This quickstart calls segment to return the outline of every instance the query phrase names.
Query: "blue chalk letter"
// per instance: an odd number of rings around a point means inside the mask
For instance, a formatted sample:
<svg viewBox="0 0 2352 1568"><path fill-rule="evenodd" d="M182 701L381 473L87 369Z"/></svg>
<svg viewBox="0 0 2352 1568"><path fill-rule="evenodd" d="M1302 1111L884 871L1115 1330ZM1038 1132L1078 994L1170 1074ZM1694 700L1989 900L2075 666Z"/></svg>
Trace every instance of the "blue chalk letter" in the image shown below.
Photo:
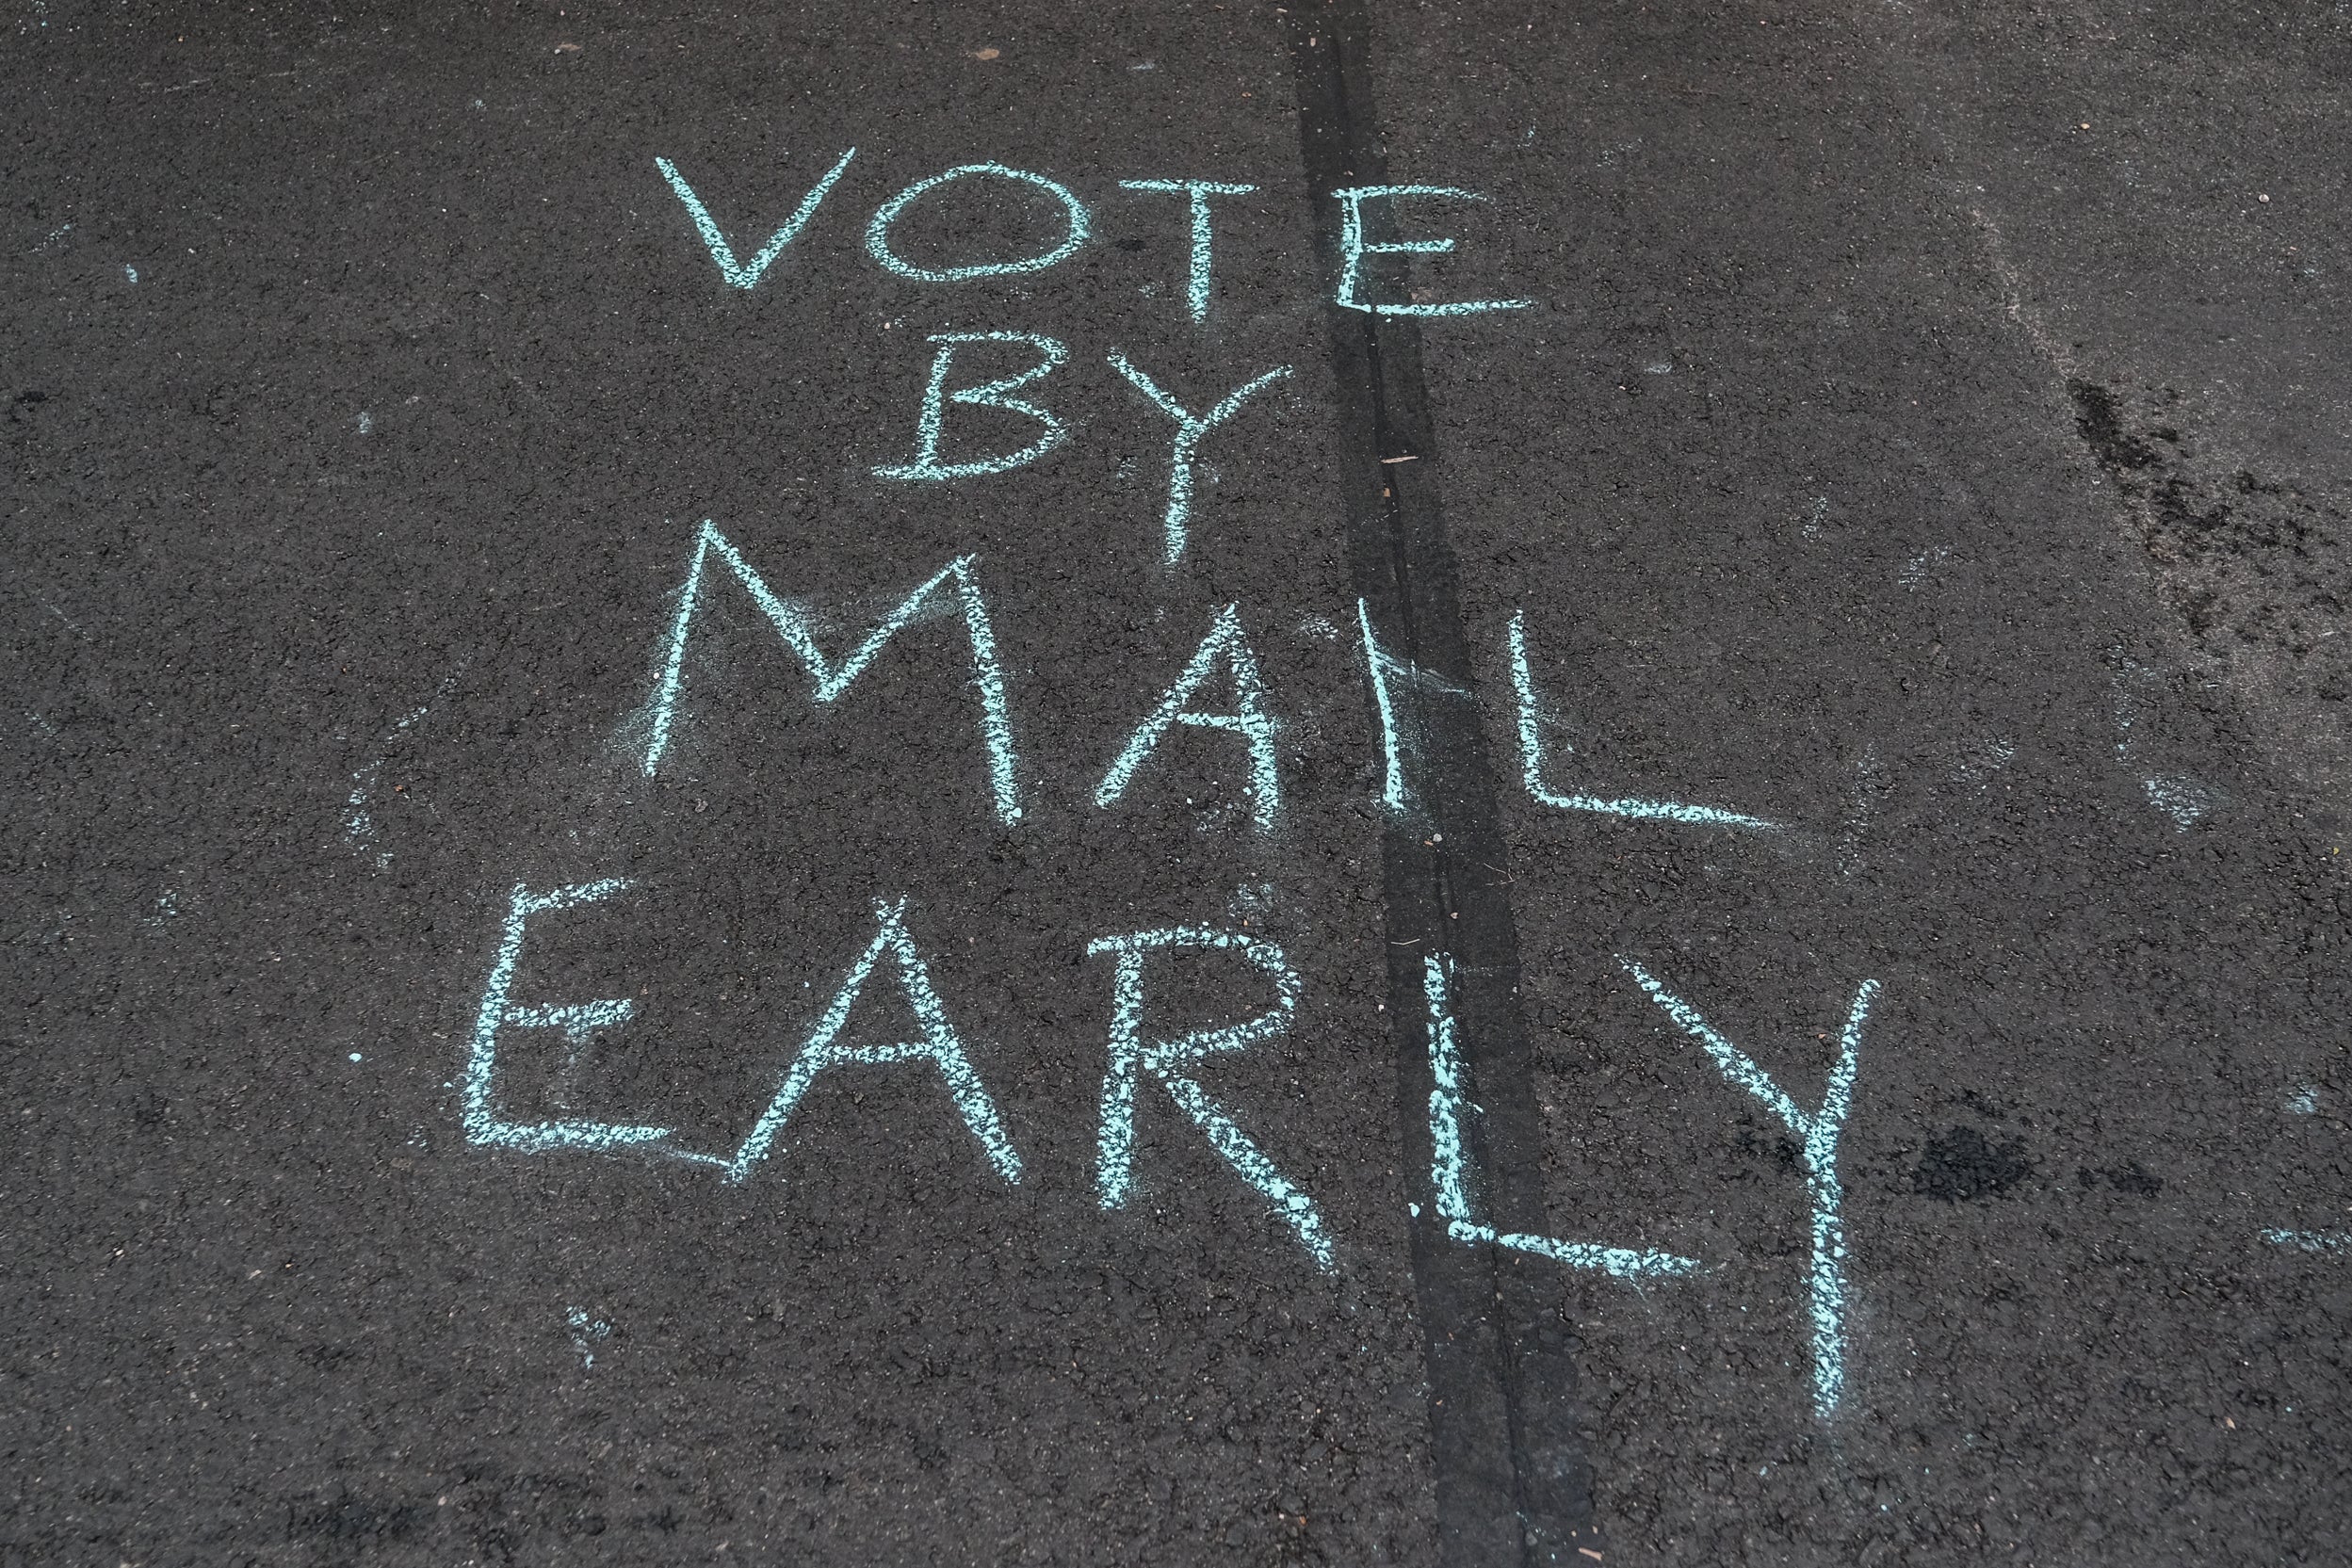
<svg viewBox="0 0 2352 1568"><path fill-rule="evenodd" d="M1185 193L1189 198L1191 235L1188 297L1191 317L1195 324L1205 322L1209 309L1212 235L1208 197L1212 195L1239 195L1256 191L1256 185L1194 181L1151 180L1122 180L1122 188L1137 191Z"/></svg>
<svg viewBox="0 0 2352 1568"><path fill-rule="evenodd" d="M1089 956L1117 955L1109 1066L1102 1090L1097 1174L1101 1206L1107 1210L1124 1207L1131 1188L1135 1088L1139 1072L1148 1072L1204 1133L1216 1152L1270 1202L1323 1269L1334 1269L1333 1250L1312 1199L1291 1185L1185 1070L1212 1055L1237 1052L1257 1042L1286 1033L1296 1009L1300 984L1278 946L1238 933L1196 929L1169 929L1099 939L1089 944ZM1144 958L1150 949L1186 947L1238 951L1275 982L1276 1000L1273 1009L1242 1024L1183 1034L1173 1040L1147 1043L1142 1038Z"/></svg>
<svg viewBox="0 0 2352 1568"><path fill-rule="evenodd" d="M1230 418L1252 395L1291 373L1290 366L1279 367L1255 379L1222 398L1206 415L1192 415L1114 348L1108 363L1177 424L1172 452L1169 496L1164 515L1164 565L1173 566L1180 559L1186 547L1193 480L1193 465L1200 443L1208 431Z"/></svg>
<svg viewBox="0 0 2352 1568"><path fill-rule="evenodd" d="M2268 1228L2259 1233L2265 1243L2309 1253L2352 1253L2352 1233L2343 1232L2310 1231Z"/></svg>
<svg viewBox="0 0 2352 1568"><path fill-rule="evenodd" d="M535 894L519 882L512 888L499 951L485 986L462 1085L463 1122L469 1142L537 1154L564 1148L604 1151L667 1139L672 1128L577 1121L514 1123L499 1119L494 1105L496 1043L501 1026L559 1027L576 1049L595 1030L623 1024L634 1014L634 1002L628 997L554 1006L512 1006L507 999L525 938L526 924L532 915L603 900L630 885L625 880L609 879Z"/></svg>
<svg viewBox="0 0 2352 1568"><path fill-rule="evenodd" d="M1654 1250L1638 1251L1521 1233L1502 1233L1477 1219L1469 1187L1463 1124L1464 1110L1470 1107L1463 1084L1459 1046L1450 999L1451 955L1430 954L1424 959L1424 984L1433 1082L1428 1113L1433 1148L1431 1179L1436 1204L1452 1239L1469 1244L1491 1244L1552 1259L1574 1268L1595 1269L1630 1282L1648 1277L1688 1275L1698 1269L1697 1260Z"/></svg>
<svg viewBox="0 0 2352 1568"><path fill-rule="evenodd" d="M834 667L819 647L801 609L780 599L707 519L698 531L693 556L670 632L664 667L656 691L642 771L651 777L666 750L683 681L685 647L708 557L715 554L733 573L812 675L814 699L819 705L834 703L872 661L891 637L914 619L932 594L952 578L972 649L973 681L981 699L980 729L988 752L992 790L998 817L1008 825L1020 819L1014 755L1002 671L975 573L977 556L959 557L910 593L847 659Z"/></svg>
<svg viewBox="0 0 2352 1568"><path fill-rule="evenodd" d="M1409 665L1393 657L1379 646L1371 622L1367 600L1358 597L1359 622L1368 671L1382 729L1385 763L1382 801L1387 810L1402 813L1411 805L1411 797L1404 781L1402 756L1403 746L1399 719L1389 685L1392 675L1410 676L1415 672Z"/></svg>
<svg viewBox="0 0 2352 1568"><path fill-rule="evenodd" d="M876 905L878 932L852 969L786 1075L776 1095L728 1167L726 1179L739 1184L770 1152L775 1138L820 1071L846 1064L882 1064L919 1059L931 1060L944 1078L951 1099L996 1170L1010 1184L1018 1184L1023 1171L1019 1156L1005 1134L994 1104L972 1067L931 984L926 967L904 927L905 898ZM885 949L894 957L898 980L913 1008L922 1038L917 1042L878 1046L841 1046L835 1043L861 992Z"/></svg>
<svg viewBox="0 0 2352 1568"><path fill-rule="evenodd" d="M876 262L894 274L917 282L947 283L1042 271L1067 258L1083 245L1090 234L1087 209L1068 188L1043 175L993 163L959 166L914 183L876 210L867 231L867 248ZM889 242L890 227L912 202L935 188L978 174L1035 186L1060 202L1064 209L1065 235L1055 249L1029 258L937 269L916 267L897 255Z"/></svg>
<svg viewBox="0 0 2352 1568"><path fill-rule="evenodd" d="M801 232L854 157L854 147L844 153L830 171L811 189L789 218L748 264L738 263L734 251L703 202L670 160L657 156L656 165L685 206L727 283L744 289L752 289L765 271Z"/></svg>
<svg viewBox="0 0 2352 1568"><path fill-rule="evenodd" d="M1219 611L1212 627L1173 687L1133 735L1095 792L1097 807L1108 808L1121 798L1137 770L1172 726L1180 725L1225 730L1244 736L1250 748L1255 826L1259 832L1272 829L1280 804L1275 746L1276 721L1266 710L1264 687L1238 619L1238 606L1230 605ZM1232 670L1238 712L1231 714L1200 714L1186 709L1221 659Z"/></svg>
<svg viewBox="0 0 2352 1568"><path fill-rule="evenodd" d="M1847 1255L1841 1212L1842 1191L1836 1166L1839 1140L1849 1111L1862 1030L1880 983L1866 978L1857 991L1841 1036L1840 1059L1832 1069L1820 1107L1809 1115L1748 1057L1707 1024L1695 1008L1670 994L1638 964L1620 957L1618 962L1668 1016L1701 1044L1722 1074L1767 1107L1799 1141L1812 1209L1812 1251L1810 1282L1815 1414L1825 1420L1835 1414L1843 1391L1845 1340L1842 1259Z"/></svg>
<svg viewBox="0 0 2352 1568"><path fill-rule="evenodd" d="M1419 316L1451 316L1485 312L1527 308L1536 302L1528 299L1485 299L1436 304L1374 304L1360 299L1361 269L1364 257L1374 254L1441 253L1452 251L1455 242L1452 237L1419 241L1368 242L1364 236L1362 202L1374 198L1439 198L1476 202L1487 200L1480 193L1451 187L1420 186L1373 186L1340 189L1333 193L1341 205L1342 270L1336 301L1343 307L1378 315Z"/></svg>
<svg viewBox="0 0 2352 1568"><path fill-rule="evenodd" d="M1543 747L1539 704L1526 647L1523 612L1515 612L1508 629L1509 653L1517 698L1523 782L1531 796L1542 804L1562 809L1595 812L1637 819L1653 819L1770 832L1779 830L1780 823L1716 808L1646 799L1612 799L1550 791L1543 782Z"/></svg>
<svg viewBox="0 0 2352 1568"><path fill-rule="evenodd" d="M1006 396L1046 376L1067 360L1067 348L1057 340L1037 334L1011 331L933 333L928 341L940 346L933 360L918 420L916 458L908 464L876 466L876 477L911 481L936 481L998 474L1027 464L1053 450L1066 438L1066 429L1057 416L1027 400ZM1030 445L1011 454L945 464L939 459L946 404L1002 409L1029 416L1045 428ZM958 345L984 342L1025 343L1038 349L1040 364L1004 379L949 392L946 384Z"/></svg>

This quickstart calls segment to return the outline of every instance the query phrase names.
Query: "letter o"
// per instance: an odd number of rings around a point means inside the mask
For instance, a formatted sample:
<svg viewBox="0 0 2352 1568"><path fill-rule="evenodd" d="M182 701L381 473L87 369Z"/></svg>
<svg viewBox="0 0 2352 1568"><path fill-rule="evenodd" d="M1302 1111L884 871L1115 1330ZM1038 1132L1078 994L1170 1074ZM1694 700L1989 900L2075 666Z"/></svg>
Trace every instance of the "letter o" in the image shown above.
<svg viewBox="0 0 2352 1568"><path fill-rule="evenodd" d="M1064 260L1083 245L1091 233L1086 209L1071 190L1046 176L993 163L961 165L912 184L875 211L867 232L866 246L876 262L894 274L922 283L948 283L1044 270ZM916 267L898 256L889 246L889 228L910 204L936 187L969 175L988 175L1028 184L1046 191L1064 205L1067 232L1060 244L1048 252L1024 259L935 269Z"/></svg>

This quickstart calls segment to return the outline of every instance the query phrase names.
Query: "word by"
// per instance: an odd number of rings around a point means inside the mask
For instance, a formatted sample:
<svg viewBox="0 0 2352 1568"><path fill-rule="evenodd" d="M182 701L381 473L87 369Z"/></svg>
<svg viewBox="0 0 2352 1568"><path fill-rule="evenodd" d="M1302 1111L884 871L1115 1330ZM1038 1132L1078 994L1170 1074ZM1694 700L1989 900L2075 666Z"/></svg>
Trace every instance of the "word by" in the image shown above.
<svg viewBox="0 0 2352 1568"><path fill-rule="evenodd" d="M1057 339L1031 331L936 332L927 340L937 346L917 415L914 455L906 462L878 465L875 476L895 480L935 482L1003 473L1034 461L1060 446L1069 434L1066 424L1050 410L1016 393L1047 376L1069 359L1069 348ZM1252 396L1292 373L1289 365L1269 370L1230 392L1203 413L1192 413L1115 348L1107 362L1175 422L1167 501L1163 514L1162 565L1173 566L1183 558L1188 541L1197 457L1202 441L1213 429L1230 420ZM1014 450L949 461L943 457L947 412L952 406L990 408L1020 415L1040 428L1029 444ZM949 386L959 351L981 344L1024 346L1035 352L1035 363L1012 374L972 385Z"/></svg>

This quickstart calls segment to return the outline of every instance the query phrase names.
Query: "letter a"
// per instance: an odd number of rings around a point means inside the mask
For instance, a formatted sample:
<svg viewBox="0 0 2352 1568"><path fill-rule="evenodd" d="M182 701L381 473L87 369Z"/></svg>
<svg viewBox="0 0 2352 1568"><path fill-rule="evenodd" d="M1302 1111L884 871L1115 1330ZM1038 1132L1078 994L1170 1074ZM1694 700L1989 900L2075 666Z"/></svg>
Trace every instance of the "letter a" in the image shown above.
<svg viewBox="0 0 2352 1568"><path fill-rule="evenodd" d="M878 932L852 969L786 1075L772 1101L728 1167L727 1179L739 1184L769 1153L777 1136L819 1073L833 1067L851 1064L879 1064L928 1058L939 1070L951 1099L996 1170L1011 1185L1020 1182L1023 1165L1004 1131L994 1103L972 1067L933 988L921 958L904 928L905 898L877 905ZM876 1046L845 1046L835 1043L865 985L886 949L894 959L897 976L916 1017L920 1041Z"/></svg>
<svg viewBox="0 0 2352 1568"><path fill-rule="evenodd" d="M1271 830L1280 806L1275 748L1276 720L1266 710L1264 686L1238 619L1238 606L1228 605L1219 612L1209 632L1184 671L1151 716L1137 729L1095 792L1097 807L1108 808L1121 798L1134 775L1171 727L1179 724L1229 731L1244 737L1250 747L1255 826L1260 832ZM1188 709L1220 659L1231 668L1238 711L1231 714L1202 714Z"/></svg>

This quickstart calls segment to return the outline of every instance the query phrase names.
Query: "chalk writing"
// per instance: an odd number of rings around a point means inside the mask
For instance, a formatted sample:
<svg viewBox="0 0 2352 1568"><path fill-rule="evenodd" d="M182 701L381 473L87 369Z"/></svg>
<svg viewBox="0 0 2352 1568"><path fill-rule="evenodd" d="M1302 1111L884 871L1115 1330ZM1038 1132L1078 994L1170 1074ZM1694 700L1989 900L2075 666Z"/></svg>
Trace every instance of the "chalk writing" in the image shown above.
<svg viewBox="0 0 2352 1568"><path fill-rule="evenodd" d="M2214 791L2186 775L2157 775L2142 778L2141 786L2149 804L2171 821L2178 832L2186 832L2220 801ZM2163 673L2117 652L2119 664L2113 681L2115 748L2118 761L2131 762L2138 749L2133 730L2142 710L2133 687L2145 686L2162 687Z"/></svg>
<svg viewBox="0 0 2352 1568"><path fill-rule="evenodd" d="M835 701L874 659L890 638L913 620L933 593L952 579L972 650L973 682L981 700L980 728L988 754L992 794L998 817L1009 825L1021 817L1015 773L1016 764L1003 676L991 626L976 577L976 556L958 557L905 597L852 654L835 668L824 657L800 609L779 598L709 520L702 523L669 637L666 656L654 699L642 772L651 777L667 749L684 677L684 652L708 558L714 554L726 564L812 675L814 701L822 705Z"/></svg>
<svg viewBox="0 0 2352 1568"><path fill-rule="evenodd" d="M1277 723L1267 710L1265 691L1255 658L1242 633L1236 604L1220 609L1210 630L1173 687L1135 732L1112 764L1095 791L1096 807L1109 808L1122 797L1137 771L1170 729L1176 725L1225 730L1244 737L1250 751L1254 824L1261 833L1273 827L1280 802L1275 746ZM1231 672L1237 711L1230 714L1203 714L1188 708L1221 660Z"/></svg>
<svg viewBox="0 0 2352 1568"><path fill-rule="evenodd" d="M1225 396L1204 415L1195 416L1179 405L1148 376L1131 364L1115 348L1109 356L1109 364L1176 423L1172 451L1169 494L1164 515L1164 565L1173 566L1182 558L1186 546L1193 484L1193 466L1200 443L1209 430L1232 417L1252 395L1292 373L1288 365L1264 373Z"/></svg>
<svg viewBox="0 0 2352 1568"><path fill-rule="evenodd" d="M1252 1187L1264 1195L1325 1272L1335 1269L1333 1248L1312 1199L1290 1182L1186 1070L1211 1056L1233 1053L1286 1032L1295 1012L1301 983L1278 946L1240 933L1182 927L1095 939L1088 946L1089 956L1116 955L1110 1060L1102 1089L1096 1181L1103 1209L1124 1208L1131 1190L1136 1085L1139 1075L1149 1074L1207 1137L1212 1148ZM1246 959L1273 980L1277 994L1273 1008L1243 1023L1185 1033L1172 1040L1146 1043L1142 1036L1144 957L1156 948L1227 949Z"/></svg>
<svg viewBox="0 0 2352 1568"><path fill-rule="evenodd" d="M375 837L375 822L368 806L370 795L388 758L379 757L352 774L353 786L347 799L345 824L347 835L355 847L365 846ZM421 705L397 720L386 738L411 728L426 717L430 709L429 705ZM392 857L388 850L378 850L374 861L379 869L388 867ZM455 679L454 674L443 686L443 693Z"/></svg>
<svg viewBox="0 0 2352 1568"><path fill-rule="evenodd" d="M1186 180L1122 180L1121 188L1136 191L1182 193L1188 196L1191 241L1188 278L1188 303L1192 320L1197 325L1207 320L1210 299L1212 231L1208 198L1215 195L1241 195L1256 191L1256 185Z"/></svg>
<svg viewBox="0 0 2352 1568"><path fill-rule="evenodd" d="M2267 1243L2308 1253L2352 1253L2352 1232L2334 1232L2292 1230L2272 1228L2262 1231L2261 1238Z"/></svg>
<svg viewBox="0 0 2352 1568"><path fill-rule="evenodd" d="M875 261L893 273L914 281L939 283L1035 272L1051 267L1077 251L1089 237L1090 224L1086 208L1070 189L1046 176L990 162L959 166L915 182L878 208L870 220L866 236L867 249ZM1065 225L1063 238L1052 249L1030 257L942 268L920 267L905 261L891 249L889 230L908 206L933 190L978 175L1027 184L1046 192L1063 206Z"/></svg>
<svg viewBox="0 0 2352 1568"><path fill-rule="evenodd" d="M634 1015L634 1000L619 998L563 1005L519 1006L509 1004L510 990L524 944L527 922L534 915L604 900L632 885L624 879L608 879L534 893L519 882L512 889L499 949L483 992L463 1081L463 1123L470 1142L539 1154L560 1149L608 1151L631 1145L655 1143L671 1136L670 1128L574 1120L520 1123L500 1118L494 1105L497 1039L502 1026L559 1028L576 1050L593 1031L621 1025Z"/></svg>
<svg viewBox="0 0 2352 1568"><path fill-rule="evenodd" d="M1068 433L1059 416L1026 399L1007 396L1050 373L1068 359L1068 350L1060 341L1038 334L1012 331L933 333L928 340L937 345L917 422L916 455L910 463L876 466L876 477L908 481L930 482L1003 473L1036 461L1061 445ZM1043 428L1029 445L1013 452L955 462L939 461L947 404L1000 409L1034 419ZM958 347L977 343L1021 343L1036 348L1040 363L1013 375L975 386L948 391L947 381Z"/></svg>
<svg viewBox="0 0 2352 1568"><path fill-rule="evenodd" d="M1388 683L1392 674L1410 672L1408 667L1381 649L1371 627L1367 601L1358 597L1358 617L1368 673L1382 731L1384 760L1383 805L1392 812L1403 812L1410 807L1410 797L1404 782L1402 753L1403 749L1398 716Z"/></svg>
<svg viewBox="0 0 2352 1568"><path fill-rule="evenodd" d="M916 181L881 204L870 217L864 234L866 251L875 263L895 276L924 283L950 283L1038 273L1069 259L1092 238L1092 219L1087 206L1067 186L1045 174L990 162L959 165ZM1034 254L938 267L919 265L900 254L892 233L912 206L947 186L976 178L1032 186L1060 205L1062 224L1061 236ZM1439 318L1531 308L1538 302L1526 298L1492 298L1438 302L1381 302L1365 298L1365 263L1371 257L1447 254L1457 248L1454 237L1377 240L1366 237L1365 203L1444 201L1484 202L1485 194L1457 187L1418 185L1377 185L1338 188L1330 193L1338 206L1340 271L1335 299L1344 308L1375 315ZM685 208L728 285L750 289L803 232L856 154L847 150L765 245L748 261L740 259L701 198L670 158L656 156L655 164ZM1186 277L1187 312L1194 325L1206 324L1210 309L1213 271L1213 197L1248 195L1259 187L1252 183L1162 179L1120 180L1126 191L1185 196L1190 240Z"/></svg>
<svg viewBox="0 0 2352 1568"><path fill-rule="evenodd" d="M583 1308L575 1306L567 1309L566 1319L571 1332L574 1352L580 1356L584 1370L592 1370L595 1357L592 1346L608 1338L611 1333L610 1325L603 1320L595 1319Z"/></svg>
<svg viewBox="0 0 2352 1568"><path fill-rule="evenodd" d="M2213 792L2195 780L2183 775L2160 775L2143 779L2143 789L2149 803L2171 821L2178 832L2185 832L2212 809L2214 800Z"/></svg>
<svg viewBox="0 0 2352 1568"><path fill-rule="evenodd" d="M1776 831L1780 824L1754 816L1714 808L1650 799L1614 799L1555 792L1544 784L1544 752L1539 704L1526 647L1523 612L1514 612L1508 630L1509 654L1517 700L1523 782L1530 795L1542 804L1564 809L1600 813L1638 819L1654 819L1759 831Z"/></svg>
<svg viewBox="0 0 2352 1568"><path fill-rule="evenodd" d="M1814 1412L1823 1420L1834 1414L1843 1393L1845 1339L1843 1266L1846 1251L1841 1217L1841 1187L1836 1166L1839 1140L1849 1111L1862 1029L1880 985L1875 979L1864 979L1857 991L1841 1036L1839 1060L1832 1070L1819 1107L1808 1114L1746 1055L1711 1027L1694 1007L1669 993L1637 962L1619 957L1619 963L1681 1029L1698 1041L1723 1075L1764 1105L1798 1139L1812 1210L1812 1254L1809 1273Z"/></svg>
<svg viewBox="0 0 2352 1568"><path fill-rule="evenodd" d="M946 1017L923 961L905 928L905 897L893 902L875 904L878 930L850 972L786 1074L778 1091L727 1168L726 1180L739 1184L769 1153L776 1138L818 1075L828 1069L852 1064L884 1064L926 1059L937 1068L960 1114L999 1175L1011 1185L1020 1182L1023 1165L1002 1126L998 1111ZM864 987L885 951L893 957L896 976L915 1013L921 1036L918 1041L875 1046L847 1046L835 1043Z"/></svg>
<svg viewBox="0 0 2352 1568"><path fill-rule="evenodd" d="M1469 1187L1463 1124L1464 1109L1470 1108L1463 1088L1460 1051L1450 998L1451 955L1431 954L1424 957L1424 986L1433 1086L1428 1106L1433 1152L1431 1180L1436 1204L1452 1239L1470 1244L1492 1244L1549 1258L1574 1268L1598 1270L1623 1280L1691 1274L1699 1268L1697 1260L1654 1250L1633 1250L1522 1233L1502 1233L1477 1219Z"/></svg>
<svg viewBox="0 0 2352 1568"><path fill-rule="evenodd" d="M2150 671L2123 654L2119 648L2115 651L2119 663L2112 681L2116 754L2119 760L2131 760L2133 743L2133 728L2137 719L2139 705L2133 690L2133 686L2161 678L2158 672Z"/></svg>
<svg viewBox="0 0 2352 1568"><path fill-rule="evenodd" d="M1915 591L1925 583L1932 573L1953 555L1953 547L1947 544L1938 544L1921 552L1908 562L1899 577L1900 585L1907 591Z"/></svg>
<svg viewBox="0 0 2352 1568"><path fill-rule="evenodd" d="M1476 202L1488 200L1480 193L1445 186L1384 185L1342 188L1332 193L1341 208L1341 272L1336 301L1344 308L1384 315L1447 316L1528 308L1536 302L1526 299L1494 299L1439 303L1380 304L1361 299L1361 271L1365 257L1379 254L1426 254L1451 252L1456 242L1451 237L1419 240L1370 242L1365 239L1362 204L1370 200L1444 199Z"/></svg>
<svg viewBox="0 0 2352 1568"><path fill-rule="evenodd" d="M843 154L826 175L807 193L788 219L747 263L740 262L707 208L671 160L657 156L654 162L684 205L727 284L748 290L754 288L768 268L798 236L854 158L854 146Z"/></svg>

